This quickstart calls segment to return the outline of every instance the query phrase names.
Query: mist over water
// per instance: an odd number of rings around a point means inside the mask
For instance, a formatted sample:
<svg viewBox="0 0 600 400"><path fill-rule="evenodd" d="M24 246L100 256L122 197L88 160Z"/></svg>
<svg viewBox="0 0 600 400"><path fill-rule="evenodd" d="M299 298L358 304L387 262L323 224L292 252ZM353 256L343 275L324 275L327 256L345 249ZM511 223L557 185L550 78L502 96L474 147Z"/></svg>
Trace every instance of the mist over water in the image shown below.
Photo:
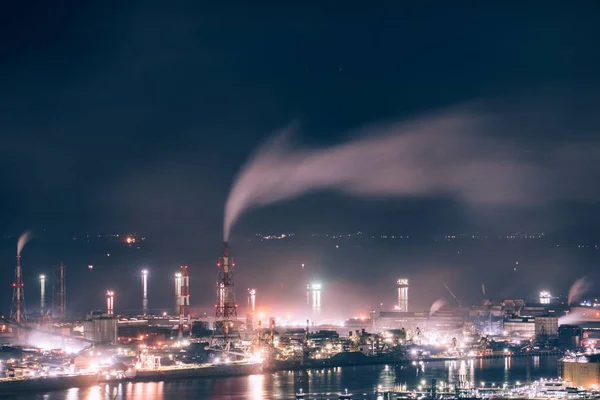
<svg viewBox="0 0 600 400"><path fill-rule="evenodd" d="M588 181L597 171L589 168L590 162L600 154L597 144L570 143L557 146L521 143L515 138L514 131L542 132L548 123L526 123L521 116L484 114L466 111L456 111L423 118L416 121L375 126L353 133L354 140L328 147L312 149L293 147L290 140L295 128L289 127L261 146L242 169L234 183L225 206L224 239L228 239L232 227L244 213L253 208L288 200L317 190L335 190L362 197L377 197L442 196L473 205L525 207L560 200L577 200L596 196L582 180Z"/></svg>
<svg viewBox="0 0 600 400"><path fill-rule="evenodd" d="M28 230L27 230L20 236L17 245L17 255L20 255L22 250L32 237L32 232Z"/></svg>

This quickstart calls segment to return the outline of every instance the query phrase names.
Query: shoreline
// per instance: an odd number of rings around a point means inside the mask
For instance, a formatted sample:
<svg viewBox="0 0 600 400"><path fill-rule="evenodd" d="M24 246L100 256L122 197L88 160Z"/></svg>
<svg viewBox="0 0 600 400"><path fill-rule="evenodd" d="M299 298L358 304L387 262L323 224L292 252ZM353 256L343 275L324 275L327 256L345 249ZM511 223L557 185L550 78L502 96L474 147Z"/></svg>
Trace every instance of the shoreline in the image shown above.
<svg viewBox="0 0 600 400"><path fill-rule="evenodd" d="M521 353L506 355L502 354L467 357L438 357L416 358L399 358L395 356L376 356L370 357L360 353L340 353L328 359L321 360L295 361L275 361L273 365L267 366L263 369L270 372L315 369L355 366L378 365L390 364L401 365L405 365L414 362L438 362L487 359L520 358L540 356L548 357L553 356L563 356L563 352L558 351L556 352L530 353Z"/></svg>
<svg viewBox="0 0 600 400"><path fill-rule="evenodd" d="M143 371L137 371L135 376L118 379L105 379L99 374L92 375L88 374L63 376L0 380L0 394L5 395L23 393L41 393L78 388L87 388L102 384L157 382L167 382L180 380L214 378L222 378L272 373L282 371L314 370L328 368L349 367L390 364L405 365L414 362L438 362L483 359L518 358L541 356L546 357L563 355L563 352L545 352L543 353L529 353L505 355L492 355L473 357L449 358L430 358L412 359L392 357L368 357L361 353L341 353L329 359L323 360L311 360L307 364L300 361L286 362L282 361L270 366L249 363L241 364L220 364L216 365ZM354 354L350 359L345 359L339 355Z"/></svg>

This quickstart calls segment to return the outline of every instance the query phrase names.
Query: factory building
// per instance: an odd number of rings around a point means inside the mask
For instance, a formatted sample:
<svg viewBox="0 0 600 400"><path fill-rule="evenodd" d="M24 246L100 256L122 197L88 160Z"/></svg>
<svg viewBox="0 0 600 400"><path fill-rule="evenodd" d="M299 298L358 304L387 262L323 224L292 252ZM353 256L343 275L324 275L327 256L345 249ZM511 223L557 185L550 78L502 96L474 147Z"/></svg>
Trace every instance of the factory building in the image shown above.
<svg viewBox="0 0 600 400"><path fill-rule="evenodd" d="M503 326L503 330L509 335L513 336L517 336L528 339L534 337L536 332L535 318L522 317L520 318L512 318L505 320Z"/></svg>
<svg viewBox="0 0 600 400"><path fill-rule="evenodd" d="M558 332L558 317L554 316L540 316L535 318L535 336L544 336L555 337Z"/></svg>
<svg viewBox="0 0 600 400"><path fill-rule="evenodd" d="M87 319L83 324L83 334L85 339L93 341L97 343L117 343L117 335L118 319L104 313L98 312L94 312L89 315Z"/></svg>
<svg viewBox="0 0 600 400"><path fill-rule="evenodd" d="M424 329L433 329L441 331L452 331L461 328L465 323L469 314L461 310L438 311L432 316L428 311L418 312L386 311L381 311L377 324L379 330L399 329L414 330L417 328Z"/></svg>
<svg viewBox="0 0 600 400"><path fill-rule="evenodd" d="M559 366L561 378L565 381L570 382L572 386L581 386L587 389L597 389L600 384L600 355L591 355L589 356L581 356L570 358L566 358L562 360Z"/></svg>
<svg viewBox="0 0 600 400"><path fill-rule="evenodd" d="M582 328L578 326L568 325L561 325L558 329L558 344L560 349L567 350L571 350L581 346L584 336L584 332Z"/></svg>

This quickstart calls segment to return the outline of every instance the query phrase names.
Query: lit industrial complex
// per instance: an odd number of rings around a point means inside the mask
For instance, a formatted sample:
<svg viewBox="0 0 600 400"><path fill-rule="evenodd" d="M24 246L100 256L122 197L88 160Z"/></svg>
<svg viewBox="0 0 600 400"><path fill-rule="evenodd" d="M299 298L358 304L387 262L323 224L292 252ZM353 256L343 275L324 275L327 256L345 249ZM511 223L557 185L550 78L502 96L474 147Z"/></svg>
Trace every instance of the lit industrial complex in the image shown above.
<svg viewBox="0 0 600 400"><path fill-rule="evenodd" d="M561 370L565 378L588 388L598 384L596 345L600 345L600 315L592 305L569 306L546 291L539 293L539 303L527 303L519 299L485 300L478 305L449 305L439 300L428 310L419 310L409 303L409 280L405 277L397 278L395 288L396 303L361 317L347 316L345 322L334 324L321 319L323 285L319 282L306 282L306 317L297 321L257 312L257 288L246 289L247 301L238 306L233 274L237 266L226 242L217 263L217 280L214 313L194 314L190 301L190 280L193 273L185 264L175 273L173 286L174 312L154 315L148 309L150 269L141 269L141 314L123 315L118 312L119 293L106 289L106 310L90 312L84 320L66 319L66 267L62 263L57 266L52 281L52 307L48 307L46 296L47 277L39 275L39 306L31 315L25 309L21 257L17 255L12 312L10 318L0 325L0 336L6 345L3 374L8 377L80 377L86 381L91 374L102 380L164 377L165 373L177 377L248 373L269 369L309 368L317 366L357 365L425 359L455 359L479 357L514 357L531 354L560 354L566 351L577 352L565 359ZM576 355L583 349L588 355Z"/></svg>

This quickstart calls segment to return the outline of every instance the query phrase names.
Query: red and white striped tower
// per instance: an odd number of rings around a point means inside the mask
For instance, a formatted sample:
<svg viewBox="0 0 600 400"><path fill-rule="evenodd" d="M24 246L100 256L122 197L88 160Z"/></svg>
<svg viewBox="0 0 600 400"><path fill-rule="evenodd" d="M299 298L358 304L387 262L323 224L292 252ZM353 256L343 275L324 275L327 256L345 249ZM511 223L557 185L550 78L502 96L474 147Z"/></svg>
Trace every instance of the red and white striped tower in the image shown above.
<svg viewBox="0 0 600 400"><path fill-rule="evenodd" d="M213 343L212 347L215 347L217 342L222 339L221 345L227 350L230 348L230 329L233 325L233 321L237 320L237 305L235 301L234 285L233 280L233 268L235 264L229 255L228 243L224 242L223 256L219 258L217 265L219 269L219 279L217 283L217 303L215 307L215 327L213 335Z"/></svg>
<svg viewBox="0 0 600 400"><path fill-rule="evenodd" d="M179 298L180 298L179 323L179 338L181 339L183 335L184 322L189 322L189 316L190 296L189 283L188 266L186 265L181 266L182 271L181 276L181 290Z"/></svg>
<svg viewBox="0 0 600 400"><path fill-rule="evenodd" d="M18 324L26 320L26 316L24 302L24 285L22 279L21 258L20 254L17 254L17 260L15 274L15 281L12 285L13 289L13 303L11 313L11 320L15 321Z"/></svg>

